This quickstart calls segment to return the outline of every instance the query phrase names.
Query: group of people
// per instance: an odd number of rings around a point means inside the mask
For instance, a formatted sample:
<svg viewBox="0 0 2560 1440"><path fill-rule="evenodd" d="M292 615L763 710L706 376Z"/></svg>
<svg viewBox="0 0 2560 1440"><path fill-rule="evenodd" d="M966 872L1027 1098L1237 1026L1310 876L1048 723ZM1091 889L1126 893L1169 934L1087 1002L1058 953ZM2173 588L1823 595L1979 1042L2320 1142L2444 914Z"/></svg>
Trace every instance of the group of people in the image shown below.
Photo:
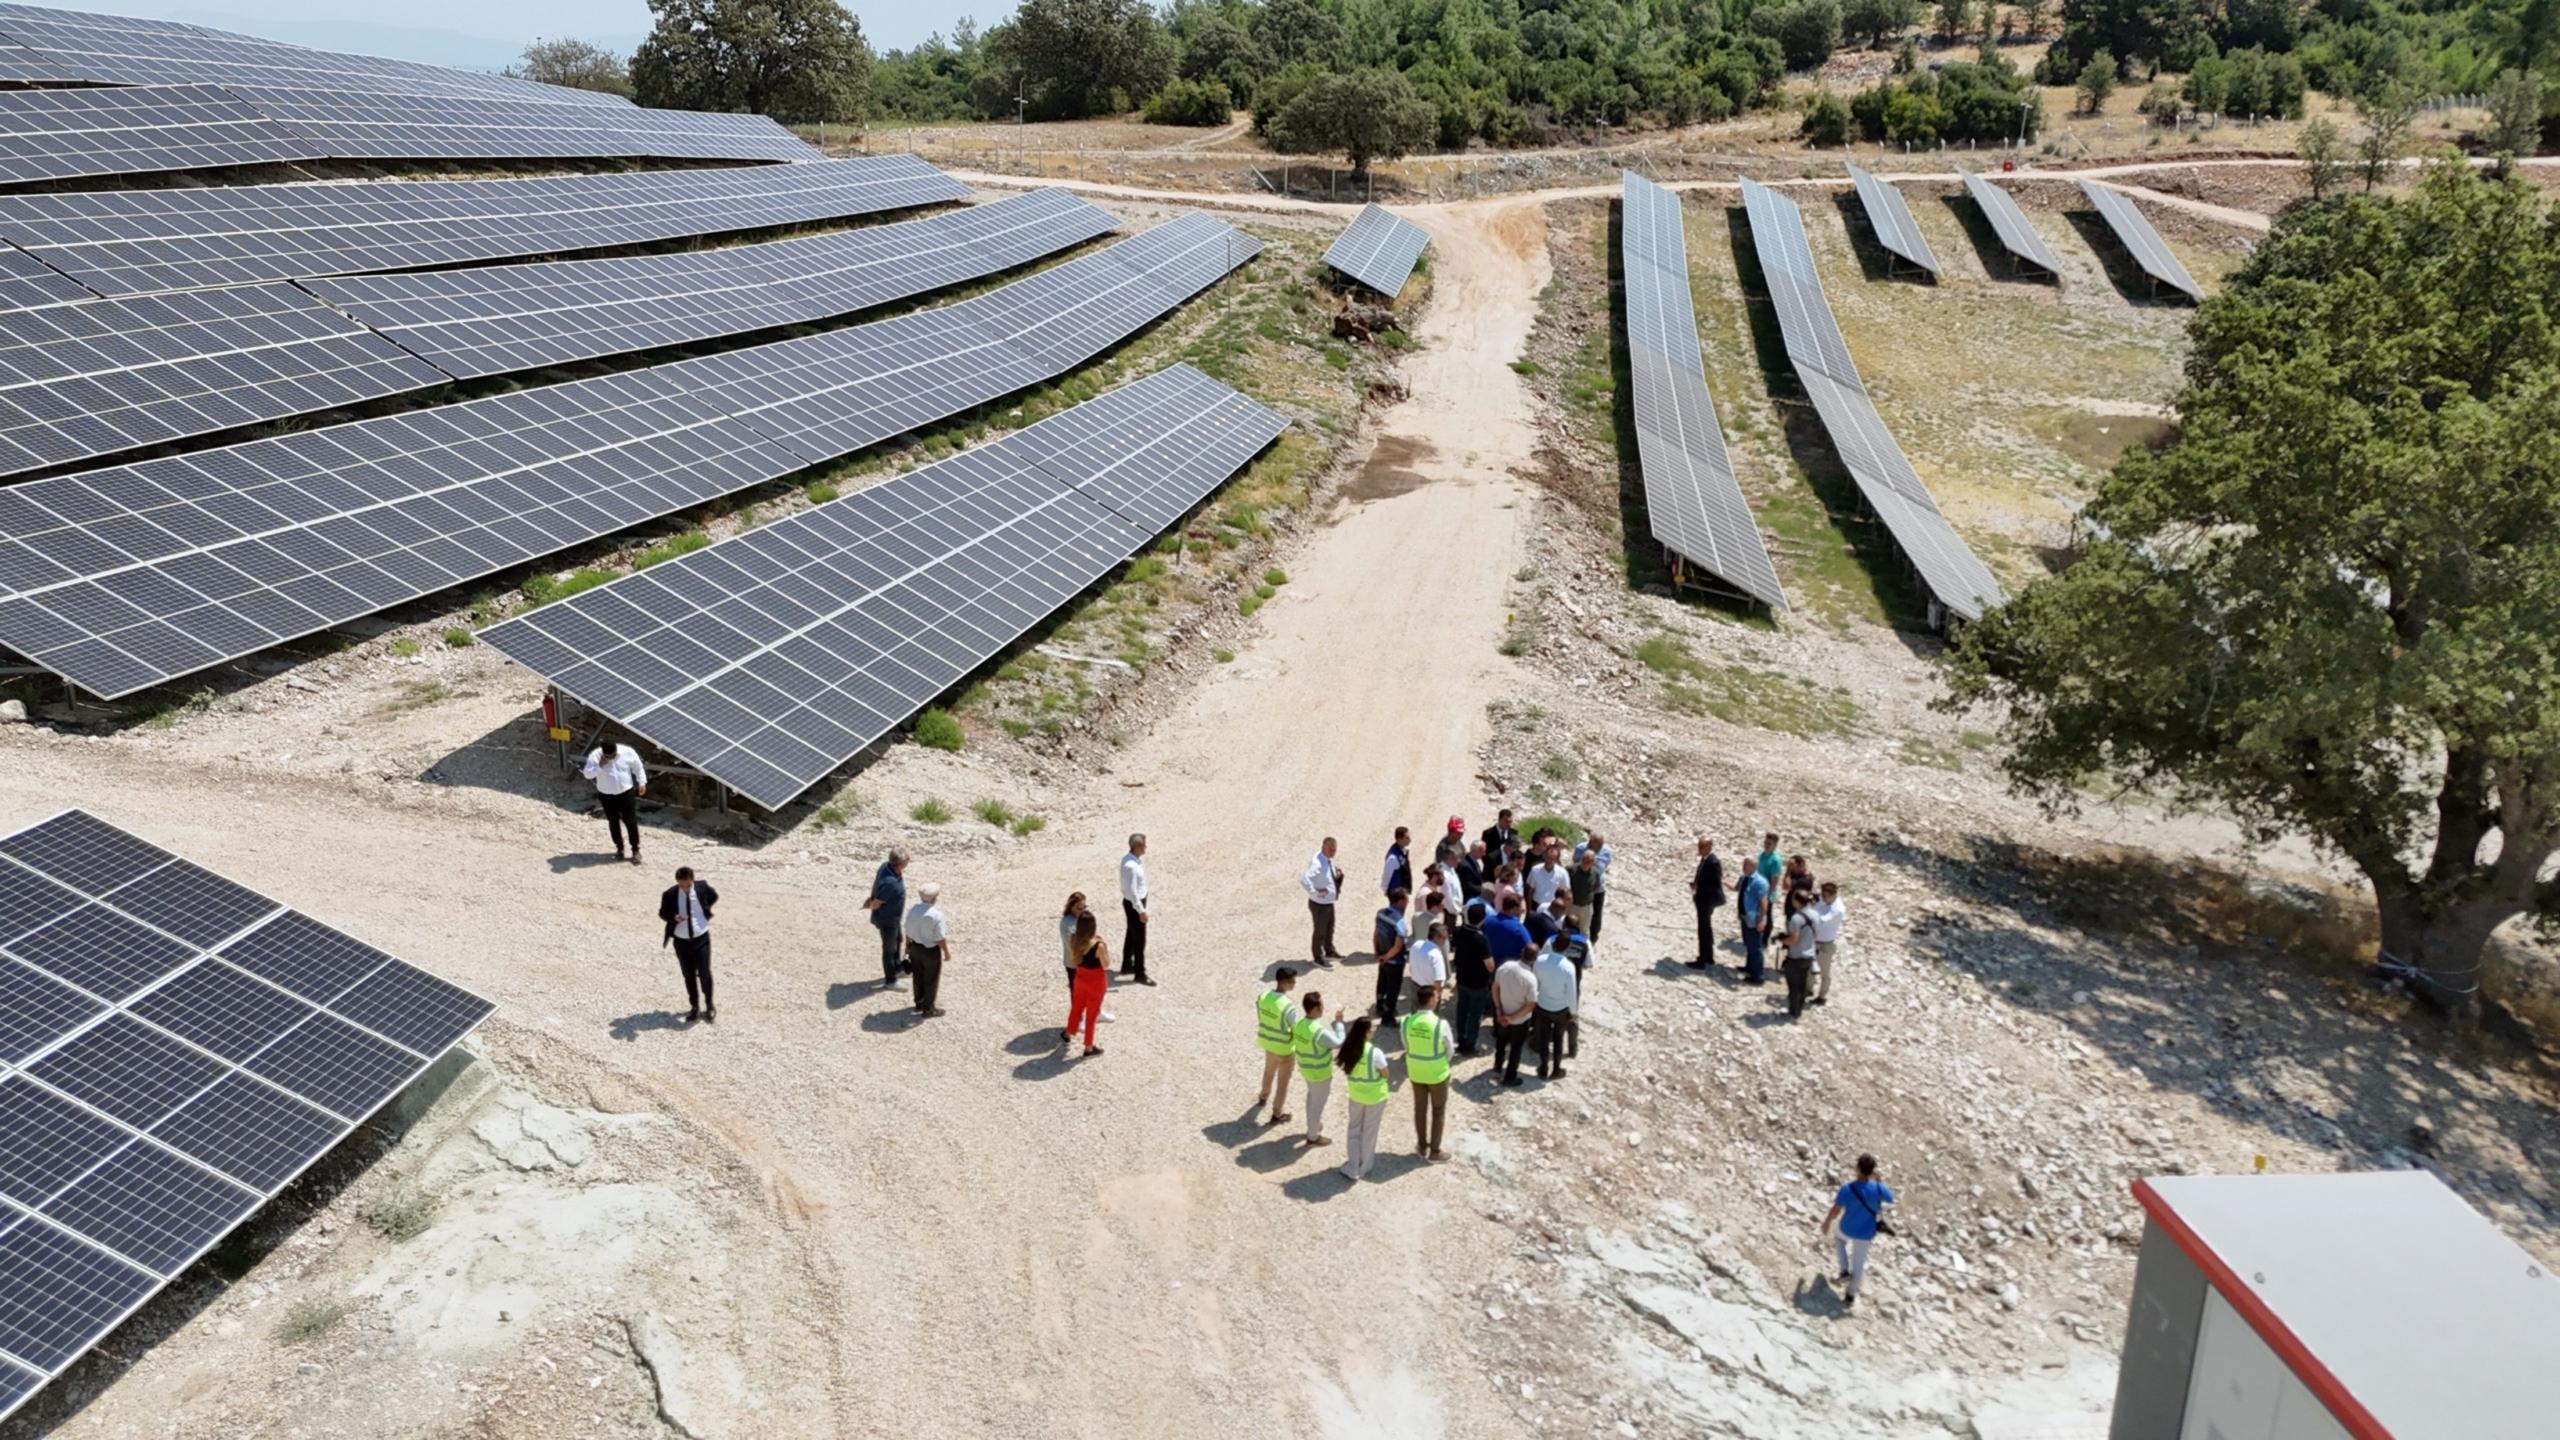
<svg viewBox="0 0 2560 1440"><path fill-rule="evenodd" d="M1808 1005L1827 1005L1839 962L1845 911L1835 883L1818 882L1805 855L1781 856L1778 833L1765 833L1761 851L1730 885L1744 958L1740 983L1753 987L1766 984L1765 957L1772 938L1782 938L1781 968L1790 1018L1800 1018ZM1713 925L1728 892L1723 865L1711 836L1697 837L1697 865L1691 882L1699 948L1690 968L1710 969L1717 965Z"/></svg>

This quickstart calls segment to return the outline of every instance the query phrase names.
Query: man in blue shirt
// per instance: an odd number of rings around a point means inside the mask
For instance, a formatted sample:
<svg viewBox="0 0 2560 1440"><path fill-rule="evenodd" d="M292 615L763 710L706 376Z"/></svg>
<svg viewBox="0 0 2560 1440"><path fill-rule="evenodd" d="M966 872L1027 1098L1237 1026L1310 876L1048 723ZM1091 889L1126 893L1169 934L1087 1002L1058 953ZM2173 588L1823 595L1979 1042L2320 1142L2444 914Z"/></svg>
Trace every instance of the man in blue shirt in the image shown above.
<svg viewBox="0 0 2560 1440"><path fill-rule="evenodd" d="M900 941L906 909L906 894L902 876L909 857L903 850L892 849L877 870L870 894L864 903L871 922L879 931L882 945L883 989L899 989Z"/></svg>
<svg viewBox="0 0 2560 1440"><path fill-rule="evenodd" d="M1489 918L1483 928L1492 961L1497 967L1529 951L1534 940L1521 919L1523 907L1520 897L1513 895L1507 900L1502 914Z"/></svg>
<svg viewBox="0 0 2560 1440"><path fill-rule="evenodd" d="M1840 1268L1844 1307L1853 1307L1862 1284L1871 1244L1883 1226L1881 1208L1894 1202L1894 1193L1877 1179L1878 1161L1870 1154L1862 1154L1856 1161L1857 1179L1840 1188L1820 1230L1827 1233L1836 1222L1835 1245Z"/></svg>
<svg viewBox="0 0 2560 1440"><path fill-rule="evenodd" d="M1755 868L1741 884L1739 905L1745 962L1742 984L1757 986L1765 983L1765 951L1769 931L1767 916L1770 893L1770 878Z"/></svg>

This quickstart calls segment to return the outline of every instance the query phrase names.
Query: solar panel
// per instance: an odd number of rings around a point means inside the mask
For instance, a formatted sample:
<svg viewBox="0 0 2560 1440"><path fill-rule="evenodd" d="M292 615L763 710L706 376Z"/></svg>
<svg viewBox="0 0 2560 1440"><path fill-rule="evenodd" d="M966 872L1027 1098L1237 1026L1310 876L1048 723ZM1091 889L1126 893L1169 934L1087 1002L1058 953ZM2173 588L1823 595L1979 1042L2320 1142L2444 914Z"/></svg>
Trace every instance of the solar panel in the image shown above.
<svg viewBox="0 0 2560 1440"><path fill-rule="evenodd" d="M1786 609L1785 596L1752 511L1739 486L1703 376L1685 249L1684 215L1677 196L1630 171L1622 173L1622 264L1639 464L1650 532L1656 541L1708 574L1773 608Z"/></svg>
<svg viewBox="0 0 2560 1440"><path fill-rule="evenodd" d="M1777 315L1790 363L1860 492L1919 575L1937 611L1970 621L2003 598L1999 585L1953 529L1883 423L1855 369L1818 279L1795 203L1746 178L1741 183L1754 248Z"/></svg>
<svg viewBox="0 0 2560 1440"><path fill-rule="evenodd" d="M73 178L209 168L313 159L324 155L307 138L212 86L172 86L134 89L35 90L0 92L0 183L23 183Z"/></svg>
<svg viewBox="0 0 2560 1440"><path fill-rule="evenodd" d="M311 412L447 382L445 373L288 285L265 286L84 302L0 314L0 475L65 464L199 434Z"/></svg>
<svg viewBox="0 0 2560 1440"><path fill-rule="evenodd" d="M1283 419L1186 365L1175 365L1012 435L490 628L486 642L768 810L787 804L1120 564L1202 500L1286 429Z"/></svg>
<svg viewBox="0 0 2560 1440"><path fill-rule="evenodd" d="M95 292L5 242L0 242L0 310L10 310L93 298Z"/></svg>
<svg viewBox="0 0 2560 1440"><path fill-rule="evenodd" d="M473 95L545 101L566 106L621 106L620 97L417 63L318 50L177 22L102 15L12 3L0 6L0 72L0 81L31 85L239 83L388 93Z"/></svg>
<svg viewBox="0 0 2560 1440"><path fill-rule="evenodd" d="M2059 268L2051 251L2030 224L2012 196L1964 167L1958 166L1957 171L1962 178L1967 192L1992 226L2001 243L2013 256L2057 277Z"/></svg>
<svg viewBox="0 0 2560 1440"><path fill-rule="evenodd" d="M488 1017L490 1003L76 809L0 839L0 994L41 996L34 1007L6 1006L0 1069L0 1417L11 1413ZM123 967L95 967L95 950L43 943L85 916L110 920L171 958L137 987ZM308 952L343 957L343 982L320 994L269 979L268 957Z"/></svg>
<svg viewBox="0 0 2560 1440"><path fill-rule="evenodd" d="M919 219L865 229L676 254L482 267L411 274L309 280L303 287L451 375L468 378L759 330L845 314L991 275L1107 233L1117 221L1068 192L1051 189Z"/></svg>
<svg viewBox="0 0 2560 1440"><path fill-rule="evenodd" d="M1427 233L1374 204L1366 204L1324 254L1324 263L1392 300L1400 293L1428 240Z"/></svg>
<svg viewBox="0 0 2560 1440"><path fill-rule="evenodd" d="M1889 252L1935 277L1942 271L1899 190L1853 163L1846 165L1866 215L1879 243Z"/></svg>
<svg viewBox="0 0 2560 1440"><path fill-rule="evenodd" d="M2168 247L2131 198L2107 186L2082 179L2081 190L2140 267L2152 279L2201 303L2204 297L2197 283Z"/></svg>
<svg viewBox="0 0 2560 1440"><path fill-rule="evenodd" d="M414 96L233 86L228 93L308 146L312 156L338 159L620 157L801 161L821 159L821 153L763 115L706 113L628 106L571 106L482 95Z"/></svg>
<svg viewBox="0 0 2560 1440"><path fill-rule="evenodd" d="M577 251L833 219L969 199L969 190L911 155L893 154L779 166L469 181L337 182L0 196L0 239L100 294L121 295L458 264Z"/></svg>
<svg viewBox="0 0 2560 1440"><path fill-rule="evenodd" d="M1258 244L1225 224L1194 214L974 299L889 320L582 381L519 390L463 404L372 419L0 488L0 642L105 699L426 595L851 452L1062 374L1171 310L1254 254Z"/></svg>

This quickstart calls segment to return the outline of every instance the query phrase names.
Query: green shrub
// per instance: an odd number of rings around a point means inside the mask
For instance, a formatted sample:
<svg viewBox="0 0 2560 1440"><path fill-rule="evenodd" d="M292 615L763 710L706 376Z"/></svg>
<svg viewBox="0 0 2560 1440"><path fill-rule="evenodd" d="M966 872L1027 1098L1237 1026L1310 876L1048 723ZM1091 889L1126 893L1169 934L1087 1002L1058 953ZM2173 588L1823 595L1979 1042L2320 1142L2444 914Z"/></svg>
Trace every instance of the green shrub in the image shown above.
<svg viewBox="0 0 2560 1440"><path fill-rule="evenodd" d="M402 636L394 640L389 647L392 654L399 658L414 658L421 653L420 643L413 637Z"/></svg>
<svg viewBox="0 0 2560 1440"><path fill-rule="evenodd" d="M713 542L708 532L688 531L671 537L642 551L634 560L634 569L646 569L663 562L707 547Z"/></svg>
<svg viewBox="0 0 2560 1440"><path fill-rule="evenodd" d="M1575 821L1557 815L1536 815L1519 821L1516 828L1525 841L1542 828L1552 830L1563 839L1568 846L1580 844L1587 832L1584 827Z"/></svg>
<svg viewBox="0 0 2560 1440"><path fill-rule="evenodd" d="M291 1306L275 1330L278 1343L290 1346L304 1344L324 1336L340 1323L352 1308L348 1302L331 1299L307 1299Z"/></svg>
<svg viewBox="0 0 2560 1440"><path fill-rule="evenodd" d="M450 648L467 648L475 644L475 637L470 628L463 626L454 626L446 629L443 633L443 643Z"/></svg>
<svg viewBox="0 0 2560 1440"><path fill-rule="evenodd" d="M994 798L985 798L973 803L972 811L982 821L1001 828L1010 826L1015 818L1015 814L1005 802Z"/></svg>
<svg viewBox="0 0 2560 1440"><path fill-rule="evenodd" d="M1255 593L1248 593L1239 597L1238 606L1240 615L1250 617L1264 604L1264 597Z"/></svg>
<svg viewBox="0 0 2560 1440"><path fill-rule="evenodd" d="M1235 658L1235 652L1225 647L1219 647L1212 650L1213 659L1216 663L1223 664L1232 663Z"/></svg>
<svg viewBox="0 0 2560 1440"><path fill-rule="evenodd" d="M406 1241L424 1233L432 1223L437 1205L435 1198L421 1188L407 1188L379 1197L362 1212L362 1218L385 1238L394 1242Z"/></svg>
<svg viewBox="0 0 2560 1440"><path fill-rule="evenodd" d="M1194 127L1215 127L1228 124L1234 107L1231 93L1223 82L1212 80L1175 79L1156 94L1145 106L1144 117L1151 124Z"/></svg>
<svg viewBox="0 0 2560 1440"><path fill-rule="evenodd" d="M1277 566L1266 569L1263 578L1265 585L1272 587L1277 587L1288 583L1288 576L1285 571Z"/></svg>
<svg viewBox="0 0 2560 1440"><path fill-rule="evenodd" d="M1550 756L1541 764L1541 771L1548 779L1560 782L1569 782L1577 778L1579 771L1576 762L1568 756L1559 754Z"/></svg>
<svg viewBox="0 0 2560 1440"><path fill-rule="evenodd" d="M925 709L918 717L913 731L916 742L929 748L951 752L961 751L965 742L965 735L958 721L950 712L938 707Z"/></svg>
<svg viewBox="0 0 2560 1440"><path fill-rule="evenodd" d="M929 825L938 825L948 822L954 813L939 799L929 798L913 806L909 816L916 822Z"/></svg>
<svg viewBox="0 0 2560 1440"><path fill-rule="evenodd" d="M838 499L841 495L840 488L830 482L813 482L806 487L806 497L814 504L824 504Z"/></svg>
<svg viewBox="0 0 2560 1440"><path fill-rule="evenodd" d="M1046 820L1037 814L1023 814L1015 817L1011 826L1012 833L1019 837L1026 837L1045 828Z"/></svg>

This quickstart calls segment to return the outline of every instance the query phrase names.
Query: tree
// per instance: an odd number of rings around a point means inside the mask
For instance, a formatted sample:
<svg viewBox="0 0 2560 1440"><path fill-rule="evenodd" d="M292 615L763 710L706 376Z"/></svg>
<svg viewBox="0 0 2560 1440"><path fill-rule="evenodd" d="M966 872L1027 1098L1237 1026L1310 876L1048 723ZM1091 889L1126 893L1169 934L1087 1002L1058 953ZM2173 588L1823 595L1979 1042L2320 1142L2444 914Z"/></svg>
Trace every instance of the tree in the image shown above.
<svg viewBox="0 0 2560 1440"><path fill-rule="evenodd" d="M2488 148L2496 154L2530 156L2538 150L2542 131L2544 80L2538 72L2508 69L2500 73L2488 96L2491 124L2484 138Z"/></svg>
<svg viewBox="0 0 2560 1440"><path fill-rule="evenodd" d="M1863 36L1870 47L1881 45L1886 36L1910 27L1917 15L1918 0L1843 0L1841 18L1842 31L1848 35Z"/></svg>
<svg viewBox="0 0 2560 1440"><path fill-rule="evenodd" d="M2371 194L2397 166L2408 150L2408 139L2422 102L2416 88L2393 79L2378 85L2368 94L2358 99L2355 105L2366 129L2355 146L2358 165L2366 193Z"/></svg>
<svg viewBox="0 0 2560 1440"><path fill-rule="evenodd" d="M1952 41L1966 30L1972 18L1971 0L1937 0L1935 20L1936 32L1941 41Z"/></svg>
<svg viewBox="0 0 2560 1440"><path fill-rule="evenodd" d="M1305 60L1323 60L1337 56L1345 45L1341 24L1307 0L1270 0L1255 13L1250 23L1252 37L1271 57L1273 62L1283 66Z"/></svg>
<svg viewBox="0 0 2560 1440"><path fill-rule="evenodd" d="M1143 114L1149 123L1164 125L1203 127L1221 126L1229 123L1233 106L1232 97L1223 83L1216 81L1198 81L1178 78L1170 83L1148 102Z"/></svg>
<svg viewBox="0 0 2560 1440"><path fill-rule="evenodd" d="M2031 42L2041 37L2046 25L2050 10L2050 0L2019 0L2017 7L2018 23L2026 39Z"/></svg>
<svg viewBox="0 0 2560 1440"><path fill-rule="evenodd" d="M787 122L844 122L862 119L868 100L872 57L856 19L834 0L650 0L655 25L634 56L630 67L635 97L644 105L700 110L759 113Z"/></svg>
<svg viewBox="0 0 2560 1440"><path fill-rule="evenodd" d="M1233 98L1249 101L1258 78L1271 67L1270 57L1244 28L1224 15L1213 12L1194 16L1181 34L1178 73L1181 78L1205 82L1214 81L1225 85Z"/></svg>
<svg viewBox="0 0 2560 1440"><path fill-rule="evenodd" d="M2334 123L2324 117L2310 121L2304 125L2297 138L2297 152L2303 163L2311 194L2315 201L2324 198L2338 187L2344 176L2346 164L2346 148L2341 135Z"/></svg>
<svg viewBox="0 0 2560 1440"><path fill-rule="evenodd" d="M501 72L510 77L556 86L627 96L633 91L626 61L611 51L586 41L566 37L557 39L536 39L523 50L520 61Z"/></svg>
<svg viewBox="0 0 2560 1440"><path fill-rule="evenodd" d="M1809 101L1800 131L1808 142L1818 147L1838 146L1846 142L1851 122L1849 107L1826 85Z"/></svg>
<svg viewBox="0 0 2560 1440"><path fill-rule="evenodd" d="M2521 915L2560 935L2560 656L2560 237L2560 221L2524 183L2435 164L2406 199L2359 197L2294 210L2195 319L2179 435L2158 454L2137 450L2117 467L2088 509L2100 536L2058 577L2033 585L1961 636L1950 669L1954 704L2003 703L2011 782L2063 809L2092 776L2232 811L2254 839L2300 833L2359 869L2376 896L2383 956L2414 968L2436 999L2464 1002L2492 932Z"/></svg>
<svg viewBox="0 0 2560 1440"><path fill-rule="evenodd" d="M1915 42L1906 36L1895 50L1892 70L1893 75L1911 75L1918 70L1918 54Z"/></svg>
<svg viewBox="0 0 2560 1440"><path fill-rule="evenodd" d="M1404 76L1390 69L1318 74L1301 87L1269 125L1271 143L1284 153L1343 152L1351 164L1354 181L1365 182L1373 159L1396 159L1431 144L1436 132L1436 110L1415 92Z"/></svg>
<svg viewBox="0 0 2560 1440"><path fill-rule="evenodd" d="M2117 81L2117 62L2111 53L2101 50L2092 55L2077 75L2075 84L2083 110L2092 115L2099 113L2115 89Z"/></svg>
<svg viewBox="0 0 2560 1440"><path fill-rule="evenodd" d="M1144 0L1023 0L1013 19L991 34L990 42L1018 67L1033 118L1074 118L1123 111L1143 103L1173 78L1173 44Z"/></svg>
<svg viewBox="0 0 2560 1440"><path fill-rule="evenodd" d="M1752 12L1749 22L1756 32L1777 41L1787 67L1800 69L1820 65L1840 44L1842 30L1839 0L1792 0L1785 5L1764 7Z"/></svg>

